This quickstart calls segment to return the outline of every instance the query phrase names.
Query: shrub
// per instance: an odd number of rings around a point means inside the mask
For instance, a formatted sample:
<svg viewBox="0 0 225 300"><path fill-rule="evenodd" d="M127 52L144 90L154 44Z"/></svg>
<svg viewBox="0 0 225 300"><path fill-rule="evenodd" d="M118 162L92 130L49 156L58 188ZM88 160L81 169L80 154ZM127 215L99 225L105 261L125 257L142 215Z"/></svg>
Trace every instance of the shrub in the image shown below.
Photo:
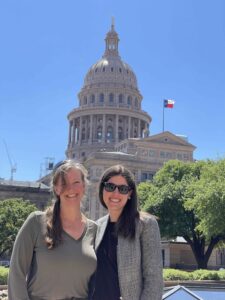
<svg viewBox="0 0 225 300"><path fill-rule="evenodd" d="M173 269L164 269L163 272L163 276L165 281L172 280L190 280L189 275L189 273L181 270Z"/></svg>
<svg viewBox="0 0 225 300"><path fill-rule="evenodd" d="M219 271L204 270L200 269L193 272L193 279L196 280L220 280Z"/></svg>
<svg viewBox="0 0 225 300"><path fill-rule="evenodd" d="M225 280L225 270L217 271L209 270L205 270L201 269L190 272L174 269L164 269L163 272L163 276L165 281L174 280L178 280L182 281L187 280Z"/></svg>
<svg viewBox="0 0 225 300"><path fill-rule="evenodd" d="M9 269L4 267L1 267L0 265L0 285L5 285L7 284L7 280Z"/></svg>

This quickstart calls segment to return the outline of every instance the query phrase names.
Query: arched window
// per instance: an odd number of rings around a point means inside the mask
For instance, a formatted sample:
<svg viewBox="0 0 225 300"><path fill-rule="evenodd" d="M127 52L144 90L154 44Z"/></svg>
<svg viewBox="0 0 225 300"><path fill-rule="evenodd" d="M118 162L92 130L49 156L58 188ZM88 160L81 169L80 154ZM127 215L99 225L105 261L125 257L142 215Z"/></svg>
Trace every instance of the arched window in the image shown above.
<svg viewBox="0 0 225 300"><path fill-rule="evenodd" d="M126 138L128 138L128 127L126 130Z"/></svg>
<svg viewBox="0 0 225 300"><path fill-rule="evenodd" d="M97 138L98 142L101 142L102 136L102 126L98 126L97 131Z"/></svg>
<svg viewBox="0 0 225 300"><path fill-rule="evenodd" d="M83 99L83 104L86 105L87 103L87 99L86 95Z"/></svg>
<svg viewBox="0 0 225 300"><path fill-rule="evenodd" d="M112 126L108 126L107 128L107 132L106 137L107 143L108 143L112 142L113 136L113 130Z"/></svg>
<svg viewBox="0 0 225 300"><path fill-rule="evenodd" d="M82 134L81 139L84 140L85 140L85 128L82 128Z"/></svg>
<svg viewBox="0 0 225 300"><path fill-rule="evenodd" d="M102 92L99 96L99 102L102 103L104 102L104 94Z"/></svg>
<svg viewBox="0 0 225 300"><path fill-rule="evenodd" d="M124 128L120 127L118 129L118 136L119 140L122 140L123 138L123 129Z"/></svg>
<svg viewBox="0 0 225 300"><path fill-rule="evenodd" d="M93 93L91 96L91 103L95 103L95 95Z"/></svg>
<svg viewBox="0 0 225 300"><path fill-rule="evenodd" d="M109 95L109 102L111 105L114 101L114 95L115 94L111 93Z"/></svg>
<svg viewBox="0 0 225 300"><path fill-rule="evenodd" d="M127 103L130 107L132 103L132 99L131 96L128 96L127 101Z"/></svg>
<svg viewBox="0 0 225 300"><path fill-rule="evenodd" d="M123 103L123 95L121 93L119 96L119 103Z"/></svg>
<svg viewBox="0 0 225 300"><path fill-rule="evenodd" d="M138 103L138 99L136 97L135 100L135 107L138 107L140 105Z"/></svg>

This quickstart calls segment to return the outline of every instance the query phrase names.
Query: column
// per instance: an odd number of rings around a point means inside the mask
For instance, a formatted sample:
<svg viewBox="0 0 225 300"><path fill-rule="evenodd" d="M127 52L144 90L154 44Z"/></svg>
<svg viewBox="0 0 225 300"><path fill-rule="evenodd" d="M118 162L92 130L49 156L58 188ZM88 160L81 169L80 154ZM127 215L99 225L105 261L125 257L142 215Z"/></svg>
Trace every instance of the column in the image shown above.
<svg viewBox="0 0 225 300"><path fill-rule="evenodd" d="M93 115L90 115L90 132L89 139L88 143L91 144L92 144L92 140L93 130Z"/></svg>
<svg viewBox="0 0 225 300"><path fill-rule="evenodd" d="M131 136L131 118L129 115L128 120L128 138L132 137Z"/></svg>
<svg viewBox="0 0 225 300"><path fill-rule="evenodd" d="M117 144L118 140L118 125L119 121L118 123L119 117L119 116L120 115L116 114L116 120L115 133L115 141Z"/></svg>
<svg viewBox="0 0 225 300"><path fill-rule="evenodd" d="M80 123L79 125L78 136L78 144L81 145L82 131L82 115L79 119Z"/></svg>
<svg viewBox="0 0 225 300"><path fill-rule="evenodd" d="M88 139L88 116L85 116L85 143L87 143Z"/></svg>
<svg viewBox="0 0 225 300"><path fill-rule="evenodd" d="M74 120L73 118L72 122L71 126L72 124L71 129L71 144L74 145L75 143L75 125L76 127L75 118Z"/></svg>
<svg viewBox="0 0 225 300"><path fill-rule="evenodd" d="M140 139L141 136L141 121L142 120L138 119L138 133L137 134Z"/></svg>
<svg viewBox="0 0 225 300"><path fill-rule="evenodd" d="M102 144L105 144L105 135L106 129L105 131L106 127L106 116L104 113L103 115L102 130Z"/></svg>
<svg viewBox="0 0 225 300"><path fill-rule="evenodd" d="M68 142L68 146L70 146L72 141L72 136L71 135L72 131L73 121L69 121L69 129Z"/></svg>

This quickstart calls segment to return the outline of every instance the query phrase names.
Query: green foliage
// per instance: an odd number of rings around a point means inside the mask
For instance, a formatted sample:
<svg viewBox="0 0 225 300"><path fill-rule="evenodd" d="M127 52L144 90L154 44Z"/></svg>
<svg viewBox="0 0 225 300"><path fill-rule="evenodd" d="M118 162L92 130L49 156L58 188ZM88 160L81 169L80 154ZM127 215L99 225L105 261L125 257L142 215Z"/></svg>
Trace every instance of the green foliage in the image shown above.
<svg viewBox="0 0 225 300"><path fill-rule="evenodd" d="M199 268L206 268L208 260L213 249L218 242L225 239L225 159L215 161L182 162L175 160L168 161L155 175L152 182L147 182L139 184L138 189L138 194L142 209L157 216L158 217L160 229L162 237L171 238L178 236L182 236L190 245L197 262Z"/></svg>
<svg viewBox="0 0 225 300"><path fill-rule="evenodd" d="M0 266L0 285L6 285L7 283L7 281L9 269L4 267Z"/></svg>
<svg viewBox="0 0 225 300"><path fill-rule="evenodd" d="M198 182L194 183L190 189L195 190L195 194L191 197L187 197L186 206L187 209L194 210L200 221L197 226L197 230L204 233L208 241L213 236L219 235L224 237L225 229L225 220L224 216L225 210L225 160L220 160L216 162L209 162L204 165L202 169L201 176Z"/></svg>
<svg viewBox="0 0 225 300"><path fill-rule="evenodd" d="M193 275L193 280L220 280L219 272L221 271L202 270L201 269L199 270L194 271L192 275Z"/></svg>
<svg viewBox="0 0 225 300"><path fill-rule="evenodd" d="M163 272L163 277L165 281L174 280L178 280L182 281L189 280L225 280L225 270L218 271L204 270L202 269L193 271L193 272L188 271L183 271L175 269L164 269Z"/></svg>
<svg viewBox="0 0 225 300"><path fill-rule="evenodd" d="M173 281L178 280L192 280L192 273L187 272L185 271L174 269L164 269L163 272L163 277L165 281L169 281L169 280Z"/></svg>
<svg viewBox="0 0 225 300"><path fill-rule="evenodd" d="M0 229L1 227L0 236L0 255L7 253L11 253L14 241L19 230L29 214L37 209L35 205L31 204L29 201L25 201L21 199L7 199L0 202Z"/></svg>

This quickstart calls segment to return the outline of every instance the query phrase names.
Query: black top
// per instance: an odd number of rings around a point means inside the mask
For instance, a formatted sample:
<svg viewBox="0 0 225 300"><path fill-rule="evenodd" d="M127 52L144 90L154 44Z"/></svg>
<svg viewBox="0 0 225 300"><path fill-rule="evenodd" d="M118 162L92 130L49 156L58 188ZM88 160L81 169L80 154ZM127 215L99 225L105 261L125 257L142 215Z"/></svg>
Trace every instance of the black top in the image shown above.
<svg viewBox="0 0 225 300"><path fill-rule="evenodd" d="M95 285L93 297L94 300L120 300L120 292L118 276L117 261L117 245L118 239L115 233L115 223L109 222L106 229L104 236L99 247L97 251L97 267L95 279Z"/></svg>

